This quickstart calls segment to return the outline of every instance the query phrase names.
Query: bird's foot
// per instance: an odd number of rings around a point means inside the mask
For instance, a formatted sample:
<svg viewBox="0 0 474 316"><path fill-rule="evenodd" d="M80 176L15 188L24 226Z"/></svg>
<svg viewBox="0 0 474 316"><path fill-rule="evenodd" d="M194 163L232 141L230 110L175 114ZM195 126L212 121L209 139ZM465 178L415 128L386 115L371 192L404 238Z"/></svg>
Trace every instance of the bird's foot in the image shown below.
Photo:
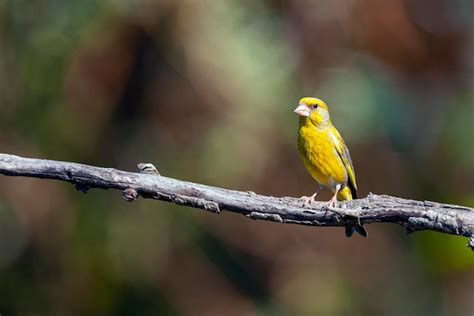
<svg viewBox="0 0 474 316"><path fill-rule="evenodd" d="M303 199L304 203L303 202L303 207L309 207L311 204L312 203L317 201L315 199L318 193L317 191L316 193L315 193L311 196L310 197L306 196L302 196L301 199Z"/></svg>
<svg viewBox="0 0 474 316"><path fill-rule="evenodd" d="M337 194L336 194L328 201L327 206L328 207L330 207L335 208L337 205Z"/></svg>
<svg viewBox="0 0 474 316"><path fill-rule="evenodd" d="M157 169L153 164L149 163L139 163L137 166L139 170L140 173L147 174L151 174L160 175L159 171Z"/></svg>

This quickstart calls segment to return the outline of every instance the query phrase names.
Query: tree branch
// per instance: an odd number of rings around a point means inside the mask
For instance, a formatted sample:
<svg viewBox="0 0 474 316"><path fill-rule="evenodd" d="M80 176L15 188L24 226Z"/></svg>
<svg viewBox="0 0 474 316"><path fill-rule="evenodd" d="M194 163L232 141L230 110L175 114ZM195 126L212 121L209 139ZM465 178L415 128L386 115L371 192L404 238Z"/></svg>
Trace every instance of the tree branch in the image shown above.
<svg viewBox="0 0 474 316"><path fill-rule="evenodd" d="M410 232L421 230L430 230L450 234L470 237L468 245L474 246L474 208L426 201L411 200L382 195L369 194L366 198L350 201L340 202L338 208L327 208L323 202L314 204L311 209L302 207L302 201L296 198L263 196L250 191L245 192L225 189L175 179L153 174L127 172L110 168L103 168L76 163L49 160L25 158L7 154L0 154L0 174L11 176L20 176L59 180L69 182L75 185L77 190L86 192L88 188L116 189L123 190L123 196L128 200L133 200L140 196L165 201L218 213L228 211L242 214L252 219L266 220L278 222L316 226L343 226L356 223L367 224L378 222L395 223L402 225ZM153 171L153 166L140 164L140 168L146 172Z"/></svg>

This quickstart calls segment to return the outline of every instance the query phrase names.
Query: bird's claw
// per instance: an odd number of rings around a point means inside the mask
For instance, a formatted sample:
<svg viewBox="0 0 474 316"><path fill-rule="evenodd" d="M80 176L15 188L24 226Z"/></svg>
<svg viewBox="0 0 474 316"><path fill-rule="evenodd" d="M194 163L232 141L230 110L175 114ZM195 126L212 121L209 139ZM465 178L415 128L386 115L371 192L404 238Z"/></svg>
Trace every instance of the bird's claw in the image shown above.
<svg viewBox="0 0 474 316"><path fill-rule="evenodd" d="M303 202L303 207L310 207L313 202L316 202L315 198L317 194L318 193L316 193L309 197L307 196L302 196L301 199L303 199L304 203Z"/></svg>
<svg viewBox="0 0 474 316"><path fill-rule="evenodd" d="M139 170L140 173L147 174L151 174L160 175L159 171L157 169L153 164L149 163L139 163L137 166Z"/></svg>
<svg viewBox="0 0 474 316"><path fill-rule="evenodd" d="M335 208L337 205L337 195L335 195L328 201L327 206L327 207L331 208Z"/></svg>

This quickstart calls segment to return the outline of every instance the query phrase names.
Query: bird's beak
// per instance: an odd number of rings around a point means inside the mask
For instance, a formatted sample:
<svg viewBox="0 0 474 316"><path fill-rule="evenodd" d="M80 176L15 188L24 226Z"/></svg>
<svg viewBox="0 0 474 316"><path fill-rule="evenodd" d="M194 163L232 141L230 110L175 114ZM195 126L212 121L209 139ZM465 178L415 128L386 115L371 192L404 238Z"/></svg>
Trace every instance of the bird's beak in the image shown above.
<svg viewBox="0 0 474 316"><path fill-rule="evenodd" d="M310 115L310 111L308 107L304 104L300 104L295 108L294 113L296 113L301 116L305 117L309 117Z"/></svg>

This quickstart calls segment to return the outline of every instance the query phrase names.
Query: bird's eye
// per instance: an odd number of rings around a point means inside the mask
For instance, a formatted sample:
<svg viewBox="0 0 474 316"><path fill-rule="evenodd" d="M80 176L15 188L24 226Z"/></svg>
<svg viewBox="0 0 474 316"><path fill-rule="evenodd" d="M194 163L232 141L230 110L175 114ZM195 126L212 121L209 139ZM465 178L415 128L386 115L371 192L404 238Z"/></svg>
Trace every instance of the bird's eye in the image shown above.
<svg viewBox="0 0 474 316"><path fill-rule="evenodd" d="M313 104L312 106L311 104L311 109L315 109L319 106L317 104Z"/></svg>

